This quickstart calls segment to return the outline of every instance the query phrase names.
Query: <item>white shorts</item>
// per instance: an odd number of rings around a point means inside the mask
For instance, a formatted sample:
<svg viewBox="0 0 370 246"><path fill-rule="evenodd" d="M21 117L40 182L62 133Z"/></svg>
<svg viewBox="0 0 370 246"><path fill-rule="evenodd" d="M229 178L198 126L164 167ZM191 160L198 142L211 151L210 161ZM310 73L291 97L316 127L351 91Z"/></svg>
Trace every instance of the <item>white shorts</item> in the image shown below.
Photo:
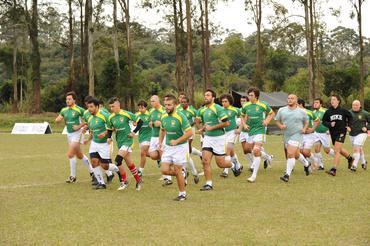
<svg viewBox="0 0 370 246"><path fill-rule="evenodd" d="M237 135L236 135L234 130L230 130L232 131L228 131L225 133L226 143L228 144L230 143L235 144L236 142Z"/></svg>
<svg viewBox="0 0 370 246"><path fill-rule="evenodd" d="M265 143L266 141L266 135L264 134L258 134L254 135L249 135L246 141L249 143L257 143L255 142Z"/></svg>
<svg viewBox="0 0 370 246"><path fill-rule="evenodd" d="M130 153L132 153L132 147L130 146L122 145L119 150L120 151L126 151Z"/></svg>
<svg viewBox="0 0 370 246"><path fill-rule="evenodd" d="M142 148L144 146L150 146L150 141L144 141L140 143L139 142L139 147Z"/></svg>
<svg viewBox="0 0 370 246"><path fill-rule="evenodd" d="M203 141L202 149L204 149L212 151L213 154L218 155L225 155L226 151L226 139L225 135L217 136L209 136L205 135Z"/></svg>
<svg viewBox="0 0 370 246"><path fill-rule="evenodd" d="M151 152L157 151L159 141L159 137L151 137L149 150L149 154Z"/></svg>
<svg viewBox="0 0 370 246"><path fill-rule="evenodd" d="M71 133L67 133L68 142L69 144L74 143L79 143L83 144L84 142L83 134L81 129L79 130Z"/></svg>
<svg viewBox="0 0 370 246"><path fill-rule="evenodd" d="M101 158L104 159L110 159L110 145L107 143L97 143L93 141L92 141L90 145L89 151L90 155L92 153L98 153Z"/></svg>
<svg viewBox="0 0 370 246"><path fill-rule="evenodd" d="M363 146L365 142L367 137L367 133L361 133L355 136L350 136L350 141L352 145L353 146L358 146L362 147Z"/></svg>
<svg viewBox="0 0 370 246"><path fill-rule="evenodd" d="M177 165L183 165L187 163L189 158L189 148L187 143L179 145L175 146L164 145L163 152L161 159L162 164L163 163L169 163Z"/></svg>
<svg viewBox="0 0 370 246"><path fill-rule="evenodd" d="M194 138L196 131L194 126L192 127L192 131L193 135L188 139L191 140Z"/></svg>
<svg viewBox="0 0 370 246"><path fill-rule="evenodd" d="M329 133L318 133L316 132L314 133L315 137L315 142L320 142L324 148L330 148L330 137Z"/></svg>
<svg viewBox="0 0 370 246"><path fill-rule="evenodd" d="M241 142L247 142L248 138L249 138L249 134L246 132L242 132L240 133L239 142L243 143Z"/></svg>
<svg viewBox="0 0 370 246"><path fill-rule="evenodd" d="M301 144L301 142L293 140L288 140L287 144L286 142L285 145L286 149L288 146L289 145L295 147L300 148Z"/></svg>
<svg viewBox="0 0 370 246"><path fill-rule="evenodd" d="M312 134L305 134L303 135L303 139L301 147L301 149L311 149L314 144L316 141L316 137L315 133L310 133Z"/></svg>

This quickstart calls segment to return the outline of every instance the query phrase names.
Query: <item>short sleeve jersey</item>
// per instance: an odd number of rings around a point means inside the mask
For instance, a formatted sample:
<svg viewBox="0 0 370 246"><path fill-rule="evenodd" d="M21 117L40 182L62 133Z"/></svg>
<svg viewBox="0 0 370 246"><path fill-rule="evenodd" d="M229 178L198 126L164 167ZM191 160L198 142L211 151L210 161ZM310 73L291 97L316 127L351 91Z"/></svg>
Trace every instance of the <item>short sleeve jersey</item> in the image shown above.
<svg viewBox="0 0 370 246"><path fill-rule="evenodd" d="M313 125L314 121L320 120L319 119L311 110L305 109L306 113L308 117L309 124L308 126L309 128L313 128Z"/></svg>
<svg viewBox="0 0 370 246"><path fill-rule="evenodd" d="M127 136L131 133L130 122L135 122L139 121L139 118L134 114L128 111L122 110L121 109L119 113L112 113L109 117L109 123L111 126L114 131L115 129L116 135L116 139L118 147L119 149L123 146L128 146L128 147L132 146L133 142L133 138Z"/></svg>
<svg viewBox="0 0 370 246"><path fill-rule="evenodd" d="M153 125L152 130L152 137L159 137L159 133L160 127L155 127L154 124L155 121L160 121L162 116L165 112L165 110L163 106L159 106L161 107L157 109L153 108L149 111L150 113L150 121L151 121Z"/></svg>
<svg viewBox="0 0 370 246"><path fill-rule="evenodd" d="M287 107L289 106L286 106L279 109L277 114L275 118L275 120L279 121L283 124L287 126L285 130L284 131L284 139L286 143L290 140L302 142L302 135L301 130L304 126L305 122L308 121L308 117L305 111L299 108L291 109Z"/></svg>
<svg viewBox="0 0 370 246"><path fill-rule="evenodd" d="M225 131L231 131L237 129L238 127L236 122L237 118L239 118L241 114L241 110L238 108L234 107L230 105L228 108L225 108L230 124L230 125L225 128Z"/></svg>
<svg viewBox="0 0 370 246"><path fill-rule="evenodd" d="M150 139L152 135L152 130L149 126L150 118L150 114L147 110L145 113L137 112L135 116L141 119L143 123L139 131L139 139L138 137L139 143L141 143L145 141L150 141Z"/></svg>
<svg viewBox="0 0 370 246"><path fill-rule="evenodd" d="M273 113L273 112L269 104L265 102L261 101L257 101L256 103L246 102L248 103L243 104L242 111L242 115L247 116L247 120L246 124L250 127L249 131L249 135L265 134L267 128L263 125L263 121L265 120L267 114L269 114Z"/></svg>
<svg viewBox="0 0 370 246"><path fill-rule="evenodd" d="M79 125L81 122L81 118L82 118L85 111L84 109L76 105L72 106L74 107L65 107L60 111L60 115L64 118L65 124L67 128L67 132L70 133L72 133L76 131L73 129L73 125Z"/></svg>
<svg viewBox="0 0 370 246"><path fill-rule="evenodd" d="M97 143L106 143L107 141L107 136L105 136L105 137L101 139L97 136L107 130L112 130L111 126L109 122L109 115L99 110L96 114L97 115L91 115L88 120L88 125L90 132L92 132L93 137L93 141Z"/></svg>
<svg viewBox="0 0 370 246"><path fill-rule="evenodd" d="M219 105L214 103L209 106L209 107L205 106L200 109L197 117L200 118L203 123L204 124L208 124L206 125L213 126L218 124L223 120L228 119L228 117L225 109ZM225 132L224 128L220 128L220 129L211 130L211 131L206 130L205 133L206 136L221 136L225 134Z"/></svg>
<svg viewBox="0 0 370 246"><path fill-rule="evenodd" d="M165 113L161 118L161 122L162 124L161 128L165 130L166 131L166 135L165 137L166 141L166 145L170 145L170 140L175 140L184 135L184 133L190 129L191 129L191 127L188 120L187 119L184 114L180 113L179 113L175 111L171 114L169 114ZM186 141L179 143L178 145L186 143Z"/></svg>
<svg viewBox="0 0 370 246"><path fill-rule="evenodd" d="M321 122L317 128L316 128L315 132L320 133L326 133L328 130L329 129L322 124L322 120L323 116L327 109L326 109L322 107L321 107L318 109L313 111L313 115L314 113L318 119L319 118Z"/></svg>
<svg viewBox="0 0 370 246"><path fill-rule="evenodd" d="M194 107L190 106L186 109L183 109L183 107L181 107L176 111L179 112L180 112L185 115L189 122L189 123L191 126L194 125L194 121L197 115L197 111Z"/></svg>

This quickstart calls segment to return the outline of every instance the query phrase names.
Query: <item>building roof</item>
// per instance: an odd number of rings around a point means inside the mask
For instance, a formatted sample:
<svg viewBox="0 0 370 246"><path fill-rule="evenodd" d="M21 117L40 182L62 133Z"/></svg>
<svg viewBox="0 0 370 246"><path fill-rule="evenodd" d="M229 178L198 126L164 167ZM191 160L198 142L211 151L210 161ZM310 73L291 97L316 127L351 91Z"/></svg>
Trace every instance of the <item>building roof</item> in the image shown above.
<svg viewBox="0 0 370 246"><path fill-rule="evenodd" d="M272 108L279 108L287 105L287 101L288 93L282 92L283 91L278 92L274 92L270 93L264 92L260 92L259 100L267 102ZM234 106L238 107L242 106L240 104L240 100L241 96L247 96L247 92L243 92L231 91L231 93L234 99Z"/></svg>

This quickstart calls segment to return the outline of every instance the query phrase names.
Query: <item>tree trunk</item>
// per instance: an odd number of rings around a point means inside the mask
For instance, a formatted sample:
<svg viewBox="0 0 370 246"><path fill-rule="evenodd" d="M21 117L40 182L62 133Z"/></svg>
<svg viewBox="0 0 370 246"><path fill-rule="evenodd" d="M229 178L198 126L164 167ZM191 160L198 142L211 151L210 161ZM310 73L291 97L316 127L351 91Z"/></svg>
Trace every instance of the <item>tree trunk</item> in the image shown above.
<svg viewBox="0 0 370 246"><path fill-rule="evenodd" d="M208 0L204 0L204 10L203 7L203 0L199 0L199 4L201 12L201 16L200 21L201 21L202 43L202 71L204 82L204 90L209 89L211 88L210 73L210 68L209 47L209 36L208 5Z"/></svg>
<svg viewBox="0 0 370 246"><path fill-rule="evenodd" d="M117 78L121 77L120 76L119 56L118 43L118 36L117 17L117 0L113 0L113 22L114 26L113 31L113 43L114 57L116 65L117 73Z"/></svg>
<svg viewBox="0 0 370 246"><path fill-rule="evenodd" d="M93 57L93 34L92 15L92 0L87 0L86 2L87 8L85 8L89 11L85 12L85 16L86 14L88 19L87 24L87 31L88 43L87 41L88 47L87 57L88 61L88 71L89 91L89 95L94 96L94 76ZM85 32L86 34L86 29Z"/></svg>
<svg viewBox="0 0 370 246"><path fill-rule="evenodd" d="M30 17L28 12L27 5L27 1L25 1L26 9L26 16L28 24L29 35L31 43L31 58L30 56L31 64L31 75L33 91L33 103L31 113L38 114L41 112L40 97L40 89L41 91L40 85L41 81L40 66L41 60L39 51L38 34L38 11L37 7L38 1L36 0L32 0L32 16Z"/></svg>
<svg viewBox="0 0 370 246"><path fill-rule="evenodd" d="M79 0L80 10L80 57L81 61L80 68L80 73L82 76L82 78L85 78L86 75L84 73L85 70L84 65L85 58L84 41L84 32L83 9L84 3L83 5L83 0ZM84 79L83 80L84 82Z"/></svg>
<svg viewBox="0 0 370 246"><path fill-rule="evenodd" d="M83 60L83 81L85 85L85 82L87 86L89 85L89 81L88 77L89 69L88 55L89 51L89 9L89 1L91 0L85 0L85 5L84 28L84 35L83 50L84 55ZM90 90L89 93L90 95Z"/></svg>
<svg viewBox="0 0 370 246"><path fill-rule="evenodd" d="M206 77L205 80L207 88L211 88L212 87L211 83L210 68L211 70L210 55L210 40L209 21L209 4L208 0L205 0L205 57L206 63L205 61L206 67L205 66L206 74L205 72Z"/></svg>
<svg viewBox="0 0 370 246"><path fill-rule="evenodd" d="M310 29L310 16L309 11L308 0L306 0L302 2L304 6L305 16L305 35L307 50L306 58L307 58L308 75L309 87L309 92L308 90L309 96L309 101L311 104L314 98L313 93L314 95L313 76L313 72L311 62L311 52Z"/></svg>
<svg viewBox="0 0 370 246"><path fill-rule="evenodd" d="M359 99L361 103L362 107L364 107L364 81L365 73L364 68L365 70L364 63L364 58L363 60L364 54L363 38L362 33L362 4L363 0L358 0L358 11L357 15L359 31L359 36L360 56L360 90Z"/></svg>
<svg viewBox="0 0 370 246"><path fill-rule="evenodd" d="M75 77L74 70L74 49L73 30L73 21L72 4L72 0L68 0L68 4L69 12L68 11L69 19L69 49L70 63L69 61L70 67L68 85L68 90L73 92L74 88Z"/></svg>
<svg viewBox="0 0 370 246"><path fill-rule="evenodd" d="M187 30L187 79L188 83L187 90L187 95L189 99L191 104L194 104L194 69L193 60L192 39L192 26L191 5L191 0L186 0L186 10Z"/></svg>
<svg viewBox="0 0 370 246"><path fill-rule="evenodd" d="M173 0L174 19L175 35L175 39L176 59L176 76L177 88L179 92L183 92L184 90L184 86L182 78L183 58L181 52L181 44L179 34L180 36L179 24L177 6L177 0Z"/></svg>
<svg viewBox="0 0 370 246"><path fill-rule="evenodd" d="M14 37L13 42L13 69L12 74L13 92L12 113L18 113L18 94L17 75L17 53L18 45L17 38L16 29L14 26L13 33ZM15 7L17 5L13 6ZM15 0L14 3L15 4Z"/></svg>
<svg viewBox="0 0 370 246"><path fill-rule="evenodd" d="M310 19L309 24L310 22L310 36L309 34L310 40L310 48L309 52L310 60L310 81L312 84L312 102L310 99L310 103L313 103L313 99L316 98L316 86L315 62L314 43L315 37L314 33L314 29L313 10L314 0L310 0L309 11Z"/></svg>
<svg viewBox="0 0 370 246"><path fill-rule="evenodd" d="M183 84L184 90L183 92L185 92L185 88L189 87L188 86L188 83L186 75L186 69L187 71L185 58L186 54L187 41L184 34L185 34L184 23L184 16L182 0L179 0L179 12L178 10L179 18L180 39L181 55L181 76Z"/></svg>
<svg viewBox="0 0 370 246"><path fill-rule="evenodd" d="M262 77L262 48L261 33L262 13L262 0L256 0L256 19L257 33L256 37L257 39L256 62L255 81L254 81L256 86L260 88L262 88L263 84Z"/></svg>

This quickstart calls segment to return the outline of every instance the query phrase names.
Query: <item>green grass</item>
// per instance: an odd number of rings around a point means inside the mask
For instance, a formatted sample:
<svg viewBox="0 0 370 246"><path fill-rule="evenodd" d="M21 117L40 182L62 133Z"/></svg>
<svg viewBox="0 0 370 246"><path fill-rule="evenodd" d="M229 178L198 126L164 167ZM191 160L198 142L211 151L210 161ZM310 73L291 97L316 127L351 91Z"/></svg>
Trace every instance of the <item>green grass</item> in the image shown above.
<svg viewBox="0 0 370 246"><path fill-rule="evenodd" d="M272 169L260 170L256 184L250 184L245 181L249 174L246 169L238 179L231 175L226 180L218 177L220 170L214 166L214 191L203 193L198 191L204 179L197 186L191 182L187 189L189 197L187 201L178 203L171 200L177 195L177 186L163 187L158 179L160 175L155 162L148 161L142 191L136 193L131 176L132 185L124 192L115 191L119 184L116 179L106 190L92 191L87 171L82 164L78 162L78 183L69 185L64 182L69 173L69 166L65 156L67 145L65 136L58 134L35 136L19 136L7 134L0 134L0 245L40 244L57 245L85 245L89 244L120 245L226 245L370 245L370 171L359 170L355 173L350 173L346 168L346 163L342 158L337 177L330 177L323 173L316 172L309 176L305 177L301 164L297 163L290 183L286 184L278 180L285 169L281 140L280 136L269 136L266 150L276 156ZM138 148L134 152L134 161L138 164ZM246 165L238 144L239 159ZM197 166L201 169L199 159L195 159ZM369 143L365 152L370 153ZM330 164L330 160L326 160L327 168Z"/></svg>

